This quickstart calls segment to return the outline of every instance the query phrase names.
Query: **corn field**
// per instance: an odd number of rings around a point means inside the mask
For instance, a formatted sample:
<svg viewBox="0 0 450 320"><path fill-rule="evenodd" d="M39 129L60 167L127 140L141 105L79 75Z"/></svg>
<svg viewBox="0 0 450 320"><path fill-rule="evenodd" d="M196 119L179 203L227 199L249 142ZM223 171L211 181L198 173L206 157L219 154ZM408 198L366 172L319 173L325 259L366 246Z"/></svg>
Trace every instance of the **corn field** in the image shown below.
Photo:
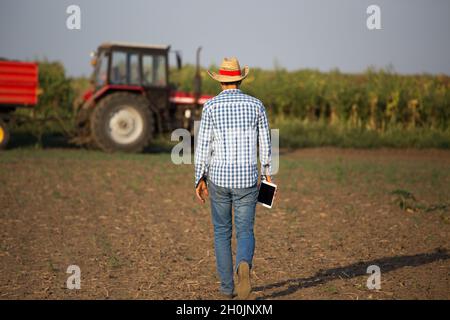
<svg viewBox="0 0 450 320"><path fill-rule="evenodd" d="M311 70L288 71L280 68L273 70L252 69L249 75L242 85L244 91L259 98L265 105L273 126L280 128L282 141L289 146L297 147L301 146L332 145L358 147L383 146L414 147L450 147L450 77L443 75L400 75L390 70L376 70L372 68L361 74L346 74L335 70L327 73ZM173 72L173 79L185 90L192 90L192 80L195 69L191 66L186 66L182 70ZM203 71L203 92L215 94L220 91L219 86ZM215 71L217 66L210 66Z"/></svg>
<svg viewBox="0 0 450 320"><path fill-rule="evenodd" d="M390 71L369 69L364 74L345 74L336 70L328 73L311 70L303 70L291 72L281 69L270 71L258 69L252 69L248 77L243 83L242 88L247 92L259 98L263 101L271 116L301 119L313 122L318 121L332 125L343 125L354 128L364 127L370 130L386 131L390 126L408 128L423 127L437 129L448 129L450 121L450 77L446 76L416 75L399 75ZM176 81L186 90L192 90L193 67L188 66L174 75ZM219 86L203 72L203 92L214 94L219 92Z"/></svg>

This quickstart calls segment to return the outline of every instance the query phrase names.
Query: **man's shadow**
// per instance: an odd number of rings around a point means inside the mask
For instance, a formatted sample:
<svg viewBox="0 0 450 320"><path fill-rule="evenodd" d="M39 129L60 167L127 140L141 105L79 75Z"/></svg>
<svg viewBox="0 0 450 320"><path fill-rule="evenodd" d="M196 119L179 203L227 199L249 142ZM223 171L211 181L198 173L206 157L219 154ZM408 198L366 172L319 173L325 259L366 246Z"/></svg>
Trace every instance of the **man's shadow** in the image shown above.
<svg viewBox="0 0 450 320"><path fill-rule="evenodd" d="M369 261L364 261L353 264L347 266L334 268L326 270L320 270L313 276L306 278L287 279L279 282L254 288L254 291L261 291L269 289L279 288L287 286L284 290L274 292L257 298L257 300L261 300L271 298L277 298L289 295L301 289L312 287L340 278L352 278L364 275L367 275L367 267L371 265L375 265L379 266L382 274L388 272L401 268L409 266L414 267L434 262L440 260L448 260L450 257L446 249L437 248L434 252L405 256L386 257Z"/></svg>

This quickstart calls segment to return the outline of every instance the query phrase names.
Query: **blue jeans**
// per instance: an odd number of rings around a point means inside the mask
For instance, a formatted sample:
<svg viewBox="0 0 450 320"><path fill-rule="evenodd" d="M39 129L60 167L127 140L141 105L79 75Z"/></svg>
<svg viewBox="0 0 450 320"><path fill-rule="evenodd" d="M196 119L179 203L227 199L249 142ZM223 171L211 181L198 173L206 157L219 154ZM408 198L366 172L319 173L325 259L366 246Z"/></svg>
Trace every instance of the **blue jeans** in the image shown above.
<svg viewBox="0 0 450 320"><path fill-rule="evenodd" d="M226 188L218 186L208 180L208 189L211 201L211 208L212 220L214 228L214 241L217 271L219 275L221 283L220 289L225 294L232 294L234 287L233 275L240 263L244 261L251 267L255 248L254 227L255 213L258 191L257 185L249 188ZM234 219L235 223L237 244L236 255L236 266L233 270L233 262L231 245L232 231L232 207L234 207Z"/></svg>

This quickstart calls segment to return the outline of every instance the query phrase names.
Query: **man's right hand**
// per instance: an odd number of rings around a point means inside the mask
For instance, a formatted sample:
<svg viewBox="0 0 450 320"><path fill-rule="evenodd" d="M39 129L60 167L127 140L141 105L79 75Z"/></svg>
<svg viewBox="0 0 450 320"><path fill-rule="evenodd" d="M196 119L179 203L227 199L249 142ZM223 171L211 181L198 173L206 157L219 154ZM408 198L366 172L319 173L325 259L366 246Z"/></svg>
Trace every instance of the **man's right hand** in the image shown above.
<svg viewBox="0 0 450 320"><path fill-rule="evenodd" d="M196 188L196 195L198 199L202 204L205 203L205 198L209 195L206 182L203 178L198 184Z"/></svg>

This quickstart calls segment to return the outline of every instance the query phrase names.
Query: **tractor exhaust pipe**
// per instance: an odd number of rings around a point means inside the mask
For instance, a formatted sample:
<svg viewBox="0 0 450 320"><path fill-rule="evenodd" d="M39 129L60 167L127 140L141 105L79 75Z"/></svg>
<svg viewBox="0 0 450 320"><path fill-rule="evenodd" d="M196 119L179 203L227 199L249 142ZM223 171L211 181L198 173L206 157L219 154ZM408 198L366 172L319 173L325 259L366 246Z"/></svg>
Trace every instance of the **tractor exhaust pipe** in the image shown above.
<svg viewBox="0 0 450 320"><path fill-rule="evenodd" d="M196 71L194 81L194 97L195 101L194 101L196 109L197 110L198 110L200 106L199 101L201 94L201 84L200 57L200 53L202 48L201 46L197 48L196 55Z"/></svg>
<svg viewBox="0 0 450 320"><path fill-rule="evenodd" d="M182 60L180 51L176 50L178 51L175 51L176 59L177 69L180 70L182 69Z"/></svg>

